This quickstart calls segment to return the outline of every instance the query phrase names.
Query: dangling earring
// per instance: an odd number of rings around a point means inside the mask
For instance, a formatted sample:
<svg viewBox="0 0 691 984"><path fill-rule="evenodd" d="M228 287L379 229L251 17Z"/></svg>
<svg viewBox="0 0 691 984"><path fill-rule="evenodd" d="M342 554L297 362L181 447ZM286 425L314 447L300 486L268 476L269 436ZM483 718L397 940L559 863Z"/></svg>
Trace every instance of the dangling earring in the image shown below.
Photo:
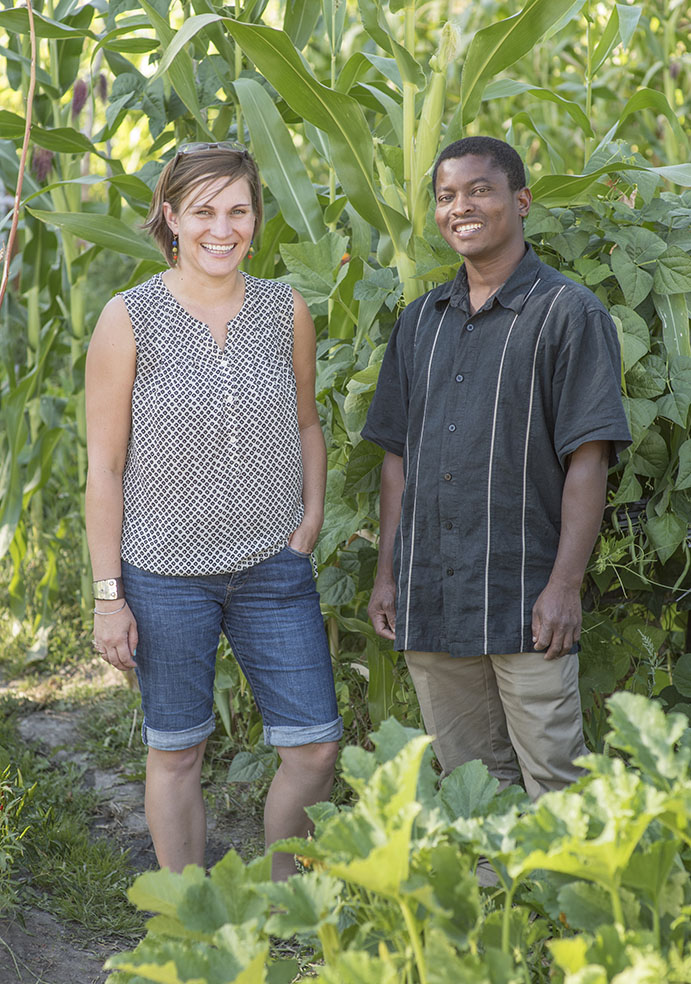
<svg viewBox="0 0 691 984"><path fill-rule="evenodd" d="M173 265L177 265L178 257L178 240L176 235L174 234L172 239L171 250L173 262Z"/></svg>
<svg viewBox="0 0 691 984"><path fill-rule="evenodd" d="M250 243L249 249L247 254L247 258L251 260L254 256L253 245L254 240L252 239Z"/></svg>

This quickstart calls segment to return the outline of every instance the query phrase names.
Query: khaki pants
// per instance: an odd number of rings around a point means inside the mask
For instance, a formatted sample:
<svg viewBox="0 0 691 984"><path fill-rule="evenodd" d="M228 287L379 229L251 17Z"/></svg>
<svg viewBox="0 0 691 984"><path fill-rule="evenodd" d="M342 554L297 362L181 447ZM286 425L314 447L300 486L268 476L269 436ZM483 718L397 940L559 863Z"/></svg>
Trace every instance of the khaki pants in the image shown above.
<svg viewBox="0 0 691 984"><path fill-rule="evenodd" d="M453 658L448 653L407 651L405 657L417 693L426 730L434 738L433 747L445 775L464 762L479 758L503 787L523 780L527 793L534 800L547 791L563 788L581 775L583 771L573 765L573 759L587 752L583 738L580 697L578 687L578 658L575 653L548 662L542 653L525 653Z"/></svg>

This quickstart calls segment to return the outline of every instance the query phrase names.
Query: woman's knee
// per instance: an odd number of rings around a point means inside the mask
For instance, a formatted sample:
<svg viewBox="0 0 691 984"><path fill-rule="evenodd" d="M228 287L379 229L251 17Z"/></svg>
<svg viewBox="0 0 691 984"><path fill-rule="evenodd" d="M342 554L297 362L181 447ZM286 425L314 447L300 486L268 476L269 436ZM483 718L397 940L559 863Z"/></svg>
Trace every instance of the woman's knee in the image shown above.
<svg viewBox="0 0 691 984"><path fill-rule="evenodd" d="M154 770L159 774L177 775L181 777L200 772L206 743L206 741L184 749L174 750L163 750L149 747L147 759L147 770Z"/></svg>
<svg viewBox="0 0 691 984"><path fill-rule="evenodd" d="M286 747L281 747L277 749L283 763L287 768L324 776L329 776L333 774L339 750L339 742L320 742L300 746Z"/></svg>

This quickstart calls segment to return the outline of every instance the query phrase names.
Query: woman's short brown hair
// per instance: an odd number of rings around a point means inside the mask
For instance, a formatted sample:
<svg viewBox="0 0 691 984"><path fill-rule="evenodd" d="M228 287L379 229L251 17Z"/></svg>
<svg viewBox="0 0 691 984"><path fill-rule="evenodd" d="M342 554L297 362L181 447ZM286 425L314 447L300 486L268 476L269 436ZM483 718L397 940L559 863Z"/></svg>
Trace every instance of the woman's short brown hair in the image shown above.
<svg viewBox="0 0 691 984"><path fill-rule="evenodd" d="M164 202L168 202L173 212L178 213L185 198L200 185L208 184L220 178L226 178L227 185L243 177L247 178L251 193L251 202L255 217L255 232L261 225L263 210L260 178L256 162L246 150L228 148L219 144L179 151L164 168L158 180L144 227L149 231L171 266L174 262L172 247L173 235L165 219L163 207Z"/></svg>

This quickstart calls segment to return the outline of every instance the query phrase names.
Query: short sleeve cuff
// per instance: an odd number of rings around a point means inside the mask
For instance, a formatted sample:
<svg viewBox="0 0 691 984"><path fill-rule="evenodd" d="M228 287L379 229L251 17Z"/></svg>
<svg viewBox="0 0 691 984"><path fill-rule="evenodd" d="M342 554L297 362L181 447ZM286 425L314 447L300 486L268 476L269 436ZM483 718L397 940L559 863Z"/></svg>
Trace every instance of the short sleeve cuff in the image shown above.
<svg viewBox="0 0 691 984"><path fill-rule="evenodd" d="M366 423L361 433L361 437L366 440L399 457L403 457L405 449L405 442L401 442L397 441L389 435L381 434L373 427Z"/></svg>

